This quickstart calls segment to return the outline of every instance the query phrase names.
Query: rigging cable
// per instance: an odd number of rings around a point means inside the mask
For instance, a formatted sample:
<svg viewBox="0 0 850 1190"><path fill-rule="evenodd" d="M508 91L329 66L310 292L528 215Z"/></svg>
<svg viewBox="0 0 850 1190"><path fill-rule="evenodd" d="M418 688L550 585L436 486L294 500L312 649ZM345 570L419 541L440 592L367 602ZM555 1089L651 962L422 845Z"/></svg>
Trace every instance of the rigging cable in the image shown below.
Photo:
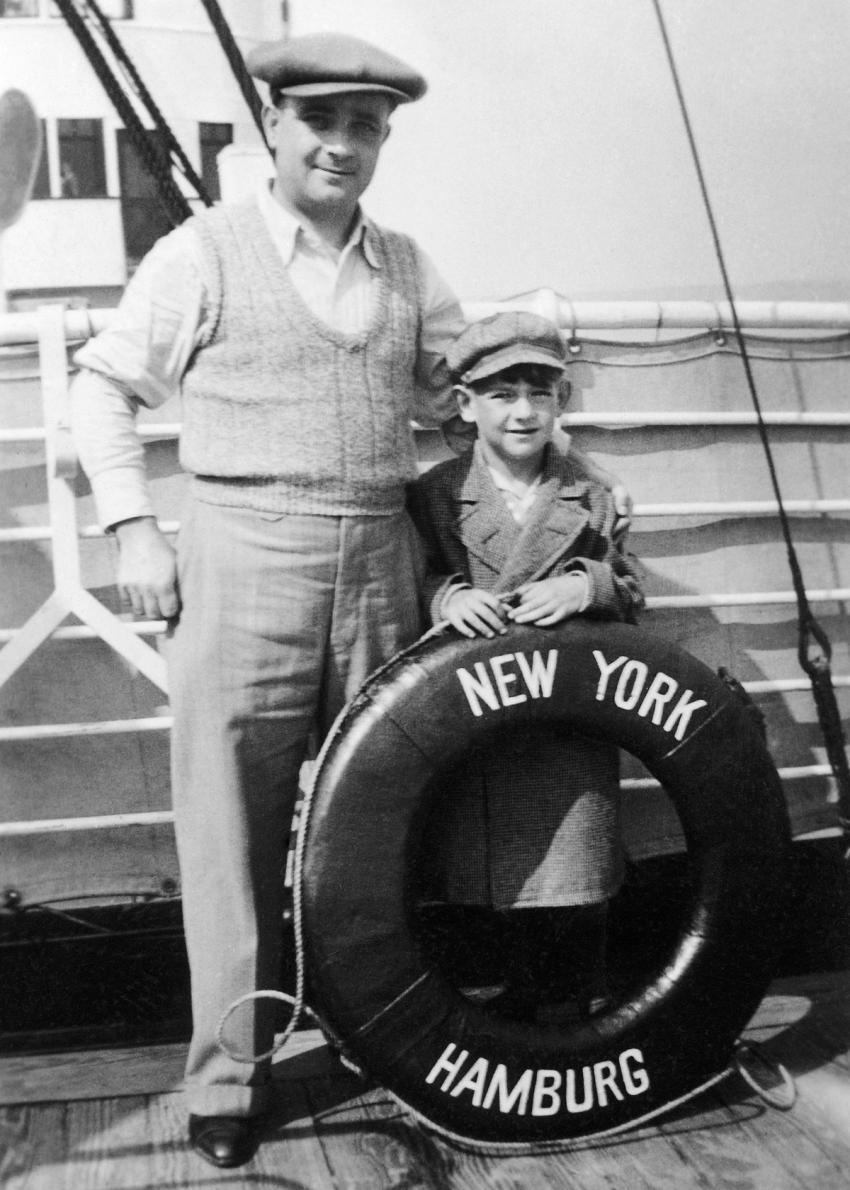
<svg viewBox="0 0 850 1190"><path fill-rule="evenodd" d="M175 159L175 163L207 207L213 206L213 200L142 79L133 62L114 30L111 21L103 12L95 0L84 0L86 6L93 15L100 31L116 59L125 71L135 92L148 111L167 148Z"/></svg>
<svg viewBox="0 0 850 1190"><path fill-rule="evenodd" d="M262 102L253 80L247 70L241 53L217 0L201 0L240 89L249 107L253 120L259 131L264 144L271 152L266 139L262 118Z"/></svg>
<svg viewBox="0 0 850 1190"><path fill-rule="evenodd" d="M55 0L66 23L77 40L118 114L144 167L156 182L156 195L172 225L176 227L192 214L191 206L177 185L172 175L170 166L163 158L157 147L151 140L135 109L119 83L72 0Z"/></svg>
<svg viewBox="0 0 850 1190"><path fill-rule="evenodd" d="M652 0L695 170L727 301L730 307L734 334L739 347L741 358L774 493L797 601L798 617L798 659L810 682L829 761L838 790L838 817L843 836L846 860L850 860L850 777L844 733L831 676L830 664L832 649L828 637L811 610L792 537L789 519L783 502L771 446L763 416L749 355L739 318L719 233L660 1Z"/></svg>

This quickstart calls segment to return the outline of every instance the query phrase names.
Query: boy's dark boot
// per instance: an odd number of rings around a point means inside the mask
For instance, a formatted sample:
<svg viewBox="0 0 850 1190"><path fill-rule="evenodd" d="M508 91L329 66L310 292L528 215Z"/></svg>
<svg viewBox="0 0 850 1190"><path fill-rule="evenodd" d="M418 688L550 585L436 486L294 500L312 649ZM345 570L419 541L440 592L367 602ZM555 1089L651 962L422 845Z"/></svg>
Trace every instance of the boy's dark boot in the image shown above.
<svg viewBox="0 0 850 1190"><path fill-rule="evenodd" d="M505 956L507 990L504 1000L505 1013L522 1019L557 1022L562 1019L585 1018L603 1009L608 997L606 974L606 932L607 902L597 904L552 908L507 911L508 939Z"/></svg>

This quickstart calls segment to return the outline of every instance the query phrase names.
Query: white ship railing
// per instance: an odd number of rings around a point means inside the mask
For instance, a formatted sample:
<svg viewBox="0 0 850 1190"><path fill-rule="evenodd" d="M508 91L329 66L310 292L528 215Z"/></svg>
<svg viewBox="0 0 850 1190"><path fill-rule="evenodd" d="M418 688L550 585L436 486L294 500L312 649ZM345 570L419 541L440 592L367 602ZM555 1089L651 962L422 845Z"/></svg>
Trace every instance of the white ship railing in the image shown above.
<svg viewBox="0 0 850 1190"><path fill-rule="evenodd" d="M464 312L470 318L479 318L502 309L530 309L552 319L567 334L573 331L634 330L656 331L685 329L729 333L736 329L732 309L727 302L693 301L570 301L550 289L543 288L525 296L502 302L464 302ZM747 330L850 331L850 302L784 301L741 301L735 307L740 325ZM41 311L9 313L0 316L0 345L31 344L38 341ZM113 315L112 309L75 309L64 311L65 334L69 341L85 339L105 328Z"/></svg>
<svg viewBox="0 0 850 1190"><path fill-rule="evenodd" d="M157 686L167 693L167 679L164 659L92 595L81 583L79 540L75 494L72 485L79 466L70 431L66 329L66 313L60 305L44 306L38 313L36 323L45 435L45 455L54 589L45 601L0 650L0 688L60 626L72 613Z"/></svg>
<svg viewBox="0 0 850 1190"><path fill-rule="evenodd" d="M69 429L67 342L87 338L109 324L111 310L67 310L52 304L34 312L0 314L0 346L38 345L44 425L0 430L0 443L45 443L48 493L49 525L0 529L0 542L51 541L54 589L39 609L19 628L0 627L0 688L47 639L102 639L167 695L165 660L142 637L162 635L165 622L127 622L107 609L81 585L79 541L104 536L98 525L79 526L72 482L79 468ZM573 349L581 350L578 332L691 330L723 336L736 328L731 307L724 302L570 302L548 289L503 303L466 303L467 317L477 318L504 308L530 308L556 321ZM748 330L850 332L850 303L758 302L737 303L738 324ZM564 419L566 425L621 426L728 426L757 424L754 412L675 411L640 413L573 413ZM0 728L0 742L170 730L170 715L143 718ZM0 838L58 832L172 823L171 810L1 823ZM636 504L635 518L725 516L769 517L778 514L777 501L727 501ZM647 599L649 608L702 608L793 604L797 596L791 590L660 596ZM781 411L764 413L767 426L850 426L850 412ZM850 499L788 499L782 503L789 516L820 516L850 512ZM809 690L808 678L743 682L750 694ZM828 764L780 768L785 781L832 775ZM850 602L850 588L808 589L810 603ZM139 433L148 440L177 437L178 423L142 424ZM658 787L652 777L623 780L626 790ZM834 675L834 686L850 688L850 675ZM80 625L62 626L69 614L83 621ZM162 530L176 533L177 522L162 522Z"/></svg>

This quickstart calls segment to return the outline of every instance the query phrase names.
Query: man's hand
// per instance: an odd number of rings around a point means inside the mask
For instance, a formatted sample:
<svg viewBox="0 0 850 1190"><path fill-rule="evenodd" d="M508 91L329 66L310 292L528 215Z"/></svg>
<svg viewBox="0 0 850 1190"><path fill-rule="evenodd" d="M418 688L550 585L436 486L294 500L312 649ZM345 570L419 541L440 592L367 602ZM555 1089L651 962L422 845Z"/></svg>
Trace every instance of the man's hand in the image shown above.
<svg viewBox="0 0 850 1190"><path fill-rule="evenodd" d="M153 517L139 517L119 523L114 530L119 547L118 585L123 594L127 597L135 614L151 619L174 619L180 611L175 550L162 533Z"/></svg>
<svg viewBox="0 0 850 1190"><path fill-rule="evenodd" d="M518 589L519 603L507 613L514 623L532 623L542 626L553 625L579 612L583 606L587 592L587 578L582 572L573 572L524 585Z"/></svg>
<svg viewBox="0 0 850 1190"><path fill-rule="evenodd" d="M481 589L473 588L458 588L447 596L443 603L442 613L457 630L465 636L470 638L479 635L491 638L498 634L504 634L506 630L504 621L506 609L497 596Z"/></svg>

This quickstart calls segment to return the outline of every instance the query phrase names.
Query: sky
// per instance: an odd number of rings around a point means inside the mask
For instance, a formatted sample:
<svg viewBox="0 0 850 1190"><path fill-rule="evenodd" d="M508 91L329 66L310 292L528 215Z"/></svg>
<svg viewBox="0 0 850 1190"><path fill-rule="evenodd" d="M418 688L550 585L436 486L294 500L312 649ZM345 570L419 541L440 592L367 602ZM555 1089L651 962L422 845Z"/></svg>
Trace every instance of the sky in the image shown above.
<svg viewBox="0 0 850 1190"><path fill-rule="evenodd" d="M471 298L505 297L545 285L578 299L621 297L722 297L721 279L652 0L357 0L289 0L293 35L336 27L374 41L412 62L430 81L424 100L399 109L367 207L378 220L415 234L456 289ZM838 0L660 0L736 298L847 300L848 293L850 182L850 5Z"/></svg>

